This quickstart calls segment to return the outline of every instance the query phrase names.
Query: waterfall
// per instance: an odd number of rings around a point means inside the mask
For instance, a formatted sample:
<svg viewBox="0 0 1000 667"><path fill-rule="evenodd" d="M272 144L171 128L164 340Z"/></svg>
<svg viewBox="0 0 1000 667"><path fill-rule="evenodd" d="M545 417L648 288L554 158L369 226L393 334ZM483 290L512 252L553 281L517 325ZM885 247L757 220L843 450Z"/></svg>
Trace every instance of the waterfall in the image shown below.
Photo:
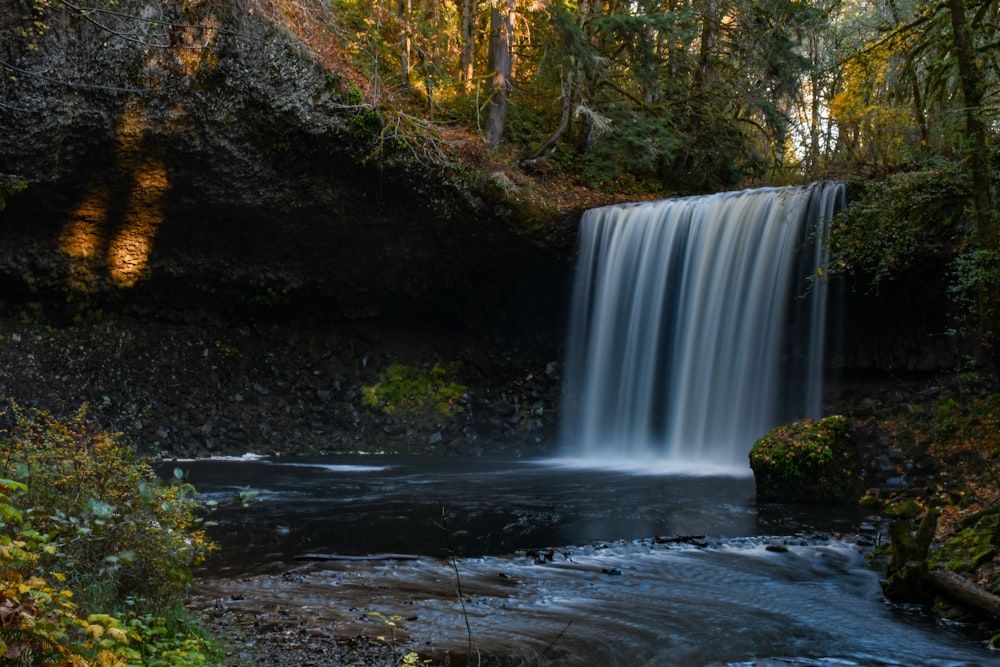
<svg viewBox="0 0 1000 667"><path fill-rule="evenodd" d="M843 204L843 184L821 183L808 186L762 189L599 208L586 212L580 222L578 262L568 327L563 404L562 437L566 454L575 458L698 466L748 467L747 456L753 441L781 422L804 416L820 416L822 395L827 281L814 279L823 263L826 223Z"/></svg>

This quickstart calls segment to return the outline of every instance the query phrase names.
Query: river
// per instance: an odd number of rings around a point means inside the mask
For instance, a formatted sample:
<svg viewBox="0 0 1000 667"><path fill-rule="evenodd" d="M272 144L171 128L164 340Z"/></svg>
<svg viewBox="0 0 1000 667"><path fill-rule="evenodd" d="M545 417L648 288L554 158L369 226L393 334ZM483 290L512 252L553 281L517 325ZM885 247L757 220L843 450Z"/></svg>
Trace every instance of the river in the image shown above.
<svg viewBox="0 0 1000 667"><path fill-rule="evenodd" d="M962 666L1000 664L996 654L960 627L937 624L921 610L885 604L880 593L878 573L864 557L882 529L859 508L757 505L749 474L641 469L593 469L559 461L370 456L328 458L244 458L177 462L207 500L219 503L210 531L222 548L199 572L199 593L208 605L269 611L309 626L312 636L398 633L401 642L443 663L553 665L835 665ZM253 501L247 505L229 503L238 494Z"/></svg>

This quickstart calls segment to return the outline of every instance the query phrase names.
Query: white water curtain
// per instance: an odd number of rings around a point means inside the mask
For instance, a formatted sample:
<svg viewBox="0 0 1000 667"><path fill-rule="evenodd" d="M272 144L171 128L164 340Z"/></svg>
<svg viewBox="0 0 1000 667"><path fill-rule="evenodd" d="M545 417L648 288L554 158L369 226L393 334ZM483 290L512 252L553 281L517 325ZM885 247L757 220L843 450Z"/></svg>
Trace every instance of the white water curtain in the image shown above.
<svg viewBox="0 0 1000 667"><path fill-rule="evenodd" d="M834 182L801 187L763 189L595 209L586 213L580 223L579 256L568 332L563 427L564 445L572 456L638 460L668 459L691 464L744 465L751 444L786 415L803 416L817 413L821 407L826 281L812 279L824 258L825 225L843 200L843 186Z"/></svg>

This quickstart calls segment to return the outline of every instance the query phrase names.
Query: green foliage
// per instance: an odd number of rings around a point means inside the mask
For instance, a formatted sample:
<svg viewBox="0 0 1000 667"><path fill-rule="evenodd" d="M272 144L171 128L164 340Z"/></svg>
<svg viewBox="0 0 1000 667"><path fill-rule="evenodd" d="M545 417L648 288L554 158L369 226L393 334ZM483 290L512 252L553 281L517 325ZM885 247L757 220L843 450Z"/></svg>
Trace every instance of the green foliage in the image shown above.
<svg viewBox="0 0 1000 667"><path fill-rule="evenodd" d="M347 94L347 103L353 106L357 106L364 103L364 93L352 82L350 82Z"/></svg>
<svg viewBox="0 0 1000 667"><path fill-rule="evenodd" d="M874 285L906 268L920 251L939 251L953 246L968 233L970 222L966 216L966 208L971 196L970 182L967 173L958 162L938 161L919 170L899 173L885 179L867 182L861 195L831 222L829 271L834 274L864 273L872 276Z"/></svg>
<svg viewBox="0 0 1000 667"><path fill-rule="evenodd" d="M956 307L956 314L961 323L975 325L979 322L995 322L1000 314L992 311L995 307L994 300L982 298L1000 285L1000 251L993 249L974 248L965 250L956 255L952 263L952 279L947 291ZM995 336L1000 332L992 332Z"/></svg>
<svg viewBox="0 0 1000 667"><path fill-rule="evenodd" d="M151 614L131 614L123 624L129 637L136 640L130 643L127 649L120 651L128 660L129 665L140 665L144 667L195 667L200 666L211 667L219 663L219 652L212 640L195 624L183 614L171 619Z"/></svg>
<svg viewBox="0 0 1000 667"><path fill-rule="evenodd" d="M443 364L439 362L432 366L414 367L398 364L391 365L379 375L378 381L373 385L362 387L362 399L365 405L378 409L387 414L401 413L408 414L420 414L435 412L444 415L451 415L462 410L459 402L467 388L455 381L457 369L455 364Z"/></svg>
<svg viewBox="0 0 1000 667"><path fill-rule="evenodd" d="M93 429L87 421L85 407L73 418L61 422L47 413L10 406L13 426L2 442L0 493L0 626L0 655L24 664L131 667L149 666L172 667L218 664L219 656L211 641L199 633L184 611L163 613L178 608L176 600L190 581L190 569L212 547L198 527L194 490L178 475L172 484L161 483L148 465L135 459L131 451L109 433Z"/></svg>
<svg viewBox="0 0 1000 667"><path fill-rule="evenodd" d="M60 535L42 532L24 518L34 513L22 504L30 495L29 487L15 480L0 480L0 612L0 656L14 665L63 665L75 667L182 667L214 664L219 657L211 641L199 634L186 630L183 623L168 624L166 619L149 614L139 615L133 612L122 617L98 612L86 613L75 599L73 588L73 562L63 554Z"/></svg>
<svg viewBox="0 0 1000 667"><path fill-rule="evenodd" d="M27 486L14 480L0 479L0 613L0 657L24 664L72 664L69 660L70 651L59 641L68 629L78 623L70 591L49 584L49 580L39 576L39 563L43 557L55 552L47 537L24 522L24 512L16 499L27 491ZM65 577L60 573L54 573L48 578L62 581Z"/></svg>
<svg viewBox="0 0 1000 667"><path fill-rule="evenodd" d="M576 155L572 158L582 183L594 189L631 192L654 190L660 187L659 181L667 165L671 164L683 141L675 132L673 119L636 111L619 102L605 110L607 127L591 151L584 155Z"/></svg>
<svg viewBox="0 0 1000 667"><path fill-rule="evenodd" d="M363 105L360 109L354 112L348 119L348 124L353 134L360 137L367 137L378 134L385 125L385 117L379 109L373 106L367 105Z"/></svg>
<svg viewBox="0 0 1000 667"><path fill-rule="evenodd" d="M11 407L15 425L0 456L0 473L26 483L29 488L24 500L32 509L32 520L45 530L60 535L64 541L63 557L82 581L94 580L114 599L128 595L158 602L170 599L175 592L190 581L190 567L199 562L212 547L198 525L196 492L186 483L161 484L152 468L109 433L93 428L87 418L85 404L73 418L62 421L45 412Z"/></svg>

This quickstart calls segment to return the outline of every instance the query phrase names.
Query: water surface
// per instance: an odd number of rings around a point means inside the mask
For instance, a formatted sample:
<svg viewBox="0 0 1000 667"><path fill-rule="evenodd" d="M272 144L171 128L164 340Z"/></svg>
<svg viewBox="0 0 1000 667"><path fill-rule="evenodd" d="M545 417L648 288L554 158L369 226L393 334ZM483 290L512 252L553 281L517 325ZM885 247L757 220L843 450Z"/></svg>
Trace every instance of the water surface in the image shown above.
<svg viewBox="0 0 1000 667"><path fill-rule="evenodd" d="M478 664L573 665L844 665L958 667L1000 663L967 628L939 625L921 611L887 605L880 596L879 575L865 560L866 541L878 539L879 528L855 508L757 505L750 475L681 474L589 469L543 461L360 456L331 458L278 458L180 462L206 497L223 503L248 486L258 491L259 503L221 508L213 517L223 552L208 563L198 590L206 609L237 611L308 636L386 633L383 617L395 616L401 644L456 666L467 662L470 632ZM411 560L384 558L385 554L416 556ZM375 559L344 560L343 555Z"/></svg>
<svg viewBox="0 0 1000 667"><path fill-rule="evenodd" d="M247 458L176 463L207 499L226 504L247 487L256 493L254 504L223 507L211 518L220 524L215 535L237 559L250 552L258 562L293 557L307 551L327 551L348 555L395 552L432 556L448 555L449 545L461 556L508 554L517 550L661 536L694 535L737 537L796 534L802 532L855 532L864 515L860 509L773 505L757 506L750 470L726 474L670 474L668 469L594 469L557 461L379 456L361 455L335 458Z"/></svg>

